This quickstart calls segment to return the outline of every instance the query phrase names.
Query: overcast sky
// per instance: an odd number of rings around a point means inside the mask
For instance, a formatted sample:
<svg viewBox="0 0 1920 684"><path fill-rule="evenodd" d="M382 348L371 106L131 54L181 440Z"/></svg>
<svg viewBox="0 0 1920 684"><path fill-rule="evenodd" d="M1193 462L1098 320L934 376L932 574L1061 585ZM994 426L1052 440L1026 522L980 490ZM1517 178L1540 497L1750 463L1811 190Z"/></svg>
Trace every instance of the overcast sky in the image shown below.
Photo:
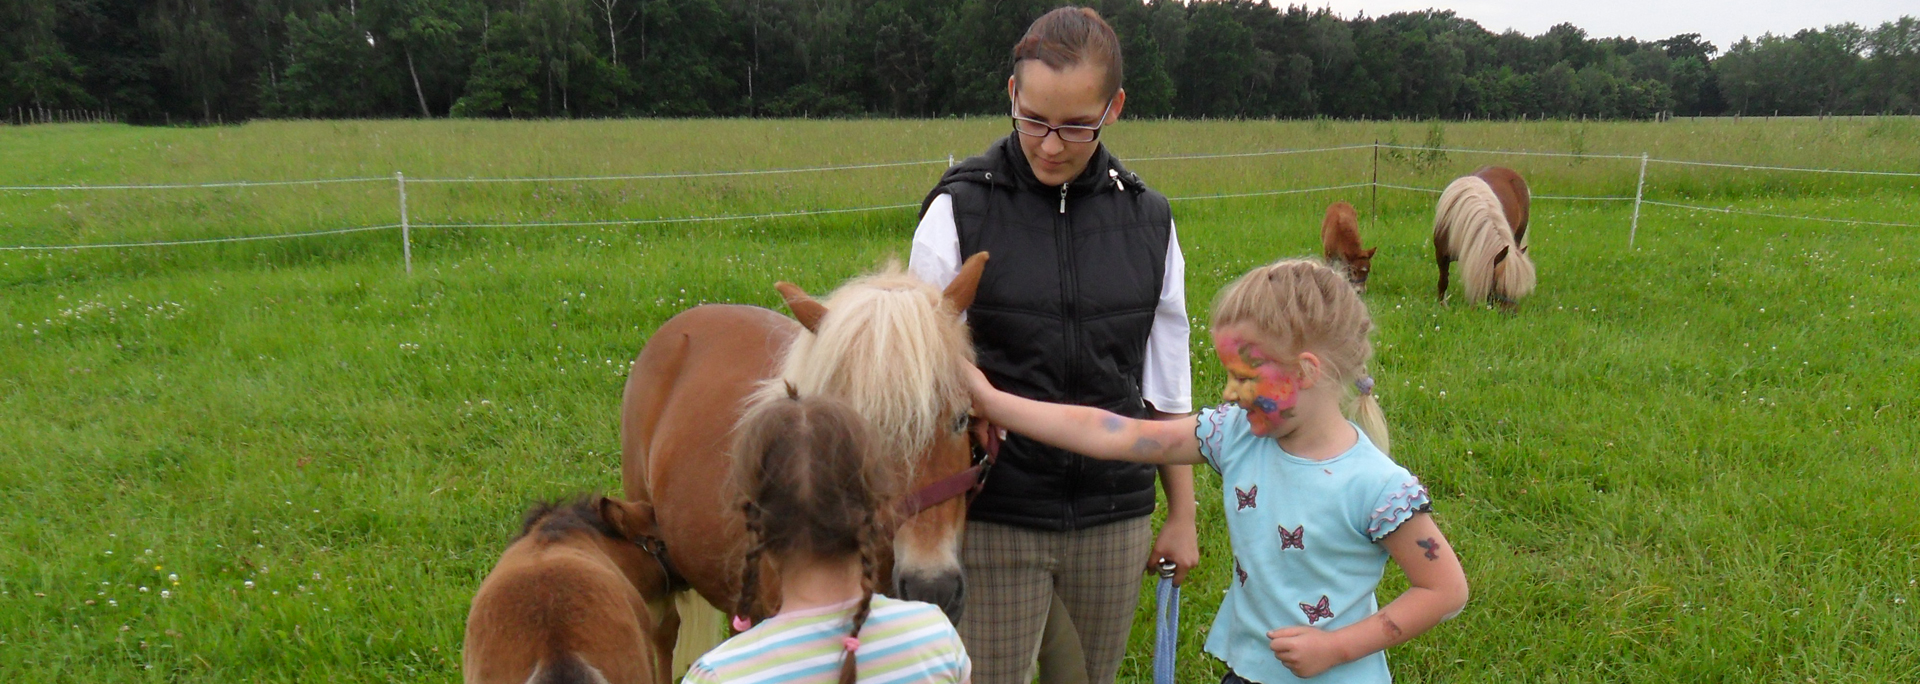
<svg viewBox="0 0 1920 684"><path fill-rule="evenodd" d="M1683 33L1700 33L1723 53L1743 36L1757 37L1766 32L1789 35L1802 29L1852 22L1869 29L1905 14L1920 17L1920 0L1540 0L1531 2L1516 0L1294 0L1314 8L1328 7L1346 19L1363 10L1370 16L1432 8L1450 9L1496 33L1512 28L1531 35L1539 35L1555 24L1567 22L1586 30L1590 38L1623 36L1656 41ZM1272 0L1275 5L1286 6L1285 0Z"/></svg>

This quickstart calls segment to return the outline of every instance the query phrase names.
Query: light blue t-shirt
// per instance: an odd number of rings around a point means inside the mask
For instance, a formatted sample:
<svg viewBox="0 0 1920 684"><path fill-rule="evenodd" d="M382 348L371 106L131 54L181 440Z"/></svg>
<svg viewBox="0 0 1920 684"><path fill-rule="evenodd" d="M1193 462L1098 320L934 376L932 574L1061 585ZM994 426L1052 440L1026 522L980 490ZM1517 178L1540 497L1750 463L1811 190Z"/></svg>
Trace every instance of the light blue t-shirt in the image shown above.
<svg viewBox="0 0 1920 684"><path fill-rule="evenodd" d="M1235 558L1234 575L1206 641L1204 650L1227 663L1240 676L1261 684L1310 683L1384 683L1392 681L1383 651L1335 667L1309 680L1300 680L1275 657L1265 633L1281 627L1308 626L1332 631L1363 620L1378 610L1374 593L1390 555L1378 542L1416 513L1430 509L1430 498L1419 480L1374 446L1356 425L1357 443L1344 453L1328 460L1311 460L1286 453L1274 439L1254 435L1243 408L1229 404L1201 411L1196 432L1203 456L1221 473L1225 517Z"/></svg>

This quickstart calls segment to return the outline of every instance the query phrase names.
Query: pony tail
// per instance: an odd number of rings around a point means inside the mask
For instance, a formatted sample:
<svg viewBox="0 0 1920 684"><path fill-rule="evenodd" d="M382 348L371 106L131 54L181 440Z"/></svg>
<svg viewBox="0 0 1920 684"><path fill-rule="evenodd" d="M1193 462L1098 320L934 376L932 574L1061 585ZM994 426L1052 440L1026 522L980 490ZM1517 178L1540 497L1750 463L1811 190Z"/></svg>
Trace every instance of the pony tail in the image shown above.
<svg viewBox="0 0 1920 684"><path fill-rule="evenodd" d="M749 502L743 505L750 537L754 544L746 551L740 577L741 585L735 603L732 617L733 627L737 632L743 632L742 622L750 626L756 612L755 607L759 569L759 559L766 547L766 540L762 534L757 506Z"/></svg>
<svg viewBox="0 0 1920 684"><path fill-rule="evenodd" d="M1355 421L1367 435L1370 441L1383 453L1390 454L1388 427L1382 409L1373 394L1369 391L1361 394L1358 398L1355 413Z"/></svg>
<svg viewBox="0 0 1920 684"><path fill-rule="evenodd" d="M1349 416L1361 429L1382 453L1390 453L1388 430L1383 411L1374 394L1375 381L1363 365L1359 372L1358 379L1352 383L1358 393Z"/></svg>
<svg viewBox="0 0 1920 684"><path fill-rule="evenodd" d="M839 680L839 684L856 684L858 637L871 612L876 572L873 548L878 519L869 511L866 516L867 524L862 526L859 542L859 556L861 567L862 598L853 617Z"/></svg>

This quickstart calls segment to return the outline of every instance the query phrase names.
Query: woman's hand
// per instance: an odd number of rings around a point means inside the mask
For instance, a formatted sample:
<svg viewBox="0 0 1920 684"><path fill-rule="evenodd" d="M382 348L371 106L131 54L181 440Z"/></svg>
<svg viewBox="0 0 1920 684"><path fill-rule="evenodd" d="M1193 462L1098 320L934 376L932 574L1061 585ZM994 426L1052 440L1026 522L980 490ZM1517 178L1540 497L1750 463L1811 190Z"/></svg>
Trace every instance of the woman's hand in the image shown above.
<svg viewBox="0 0 1920 684"><path fill-rule="evenodd" d="M1157 574L1163 560L1172 561L1174 565L1173 581L1175 586L1182 585L1189 570L1197 566L1200 556L1197 541L1197 531L1195 521L1190 517L1183 519L1170 514L1164 523L1148 559L1148 572Z"/></svg>
<svg viewBox="0 0 1920 684"><path fill-rule="evenodd" d="M1339 640L1334 634L1317 628L1296 626L1273 630L1267 633L1274 655L1299 678L1311 678L1349 660Z"/></svg>

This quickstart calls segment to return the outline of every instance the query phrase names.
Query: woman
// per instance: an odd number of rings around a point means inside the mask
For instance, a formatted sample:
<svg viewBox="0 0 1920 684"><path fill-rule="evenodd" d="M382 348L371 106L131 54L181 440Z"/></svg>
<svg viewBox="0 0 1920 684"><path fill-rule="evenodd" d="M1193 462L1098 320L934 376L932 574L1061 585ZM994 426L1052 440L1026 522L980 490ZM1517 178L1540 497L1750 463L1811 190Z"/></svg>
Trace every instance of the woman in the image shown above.
<svg viewBox="0 0 1920 684"><path fill-rule="evenodd" d="M983 153L951 168L925 201L910 258L910 270L935 286L945 286L968 255L983 251L992 254L968 315L980 366L995 386L1032 399L1088 405L1139 419L1191 412L1190 364L1181 257L1168 202L1115 160L1098 141L1100 130L1118 119L1125 104L1119 43L1111 28L1090 8L1062 7L1038 19L1014 49L1014 72L1007 82L1015 131ZM1161 466L1157 471L1170 505L1157 542L1151 531L1156 467L1094 460L1013 435L1003 445L996 468L971 506L962 562L967 571L968 599L958 627L982 684L1027 683L1052 605L1063 605L1083 654L1085 677L1111 683L1117 671L1137 603L1141 567L1172 561L1178 582L1198 560L1191 466Z"/></svg>

